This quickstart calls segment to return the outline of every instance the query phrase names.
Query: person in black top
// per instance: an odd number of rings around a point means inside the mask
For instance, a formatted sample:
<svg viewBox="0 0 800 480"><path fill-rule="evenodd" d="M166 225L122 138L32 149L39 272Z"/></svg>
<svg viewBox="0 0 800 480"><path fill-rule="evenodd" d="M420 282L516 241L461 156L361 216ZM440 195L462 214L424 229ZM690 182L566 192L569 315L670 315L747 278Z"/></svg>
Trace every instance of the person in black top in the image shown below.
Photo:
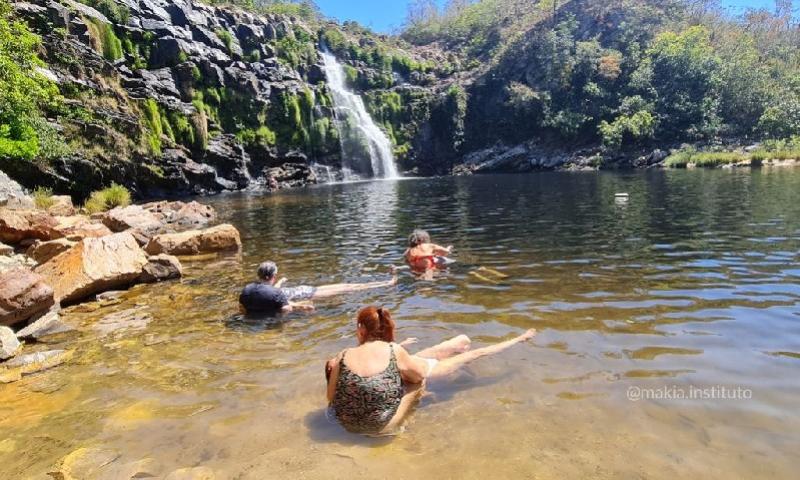
<svg viewBox="0 0 800 480"><path fill-rule="evenodd" d="M273 262L267 261L260 264L257 271L258 281L247 285L241 293L239 299L240 307L247 313L269 313L290 312L294 310L313 311L315 307L307 301L314 299L322 298L369 289L395 285L397 281L396 274L389 281L354 284L335 284L316 287L302 285L297 287L281 288L287 279L284 277L277 281L278 266Z"/></svg>

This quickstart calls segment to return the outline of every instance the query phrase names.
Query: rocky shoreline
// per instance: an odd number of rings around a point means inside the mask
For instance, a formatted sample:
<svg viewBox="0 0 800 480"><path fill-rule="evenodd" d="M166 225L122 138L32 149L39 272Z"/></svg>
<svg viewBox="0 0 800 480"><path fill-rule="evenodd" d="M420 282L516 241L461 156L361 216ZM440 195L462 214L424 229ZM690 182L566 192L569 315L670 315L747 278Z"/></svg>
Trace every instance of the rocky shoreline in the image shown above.
<svg viewBox="0 0 800 480"><path fill-rule="evenodd" d="M70 350L38 350L28 353L28 346L44 342L50 337L70 331L72 327L62 322L59 315L60 308L88 301L112 301L119 291L141 283L153 283L178 279L184 271L179 257L225 252L237 254L241 247L240 235L236 228L228 224L217 224L217 215L213 208L196 202L162 201L116 208L89 216L75 210L69 197L60 197L46 210L35 207L34 200L8 182L4 182L5 187L0 198L0 325L0 383L14 382L26 375L59 365L69 360L74 352ZM131 319L112 319L106 327L129 324Z"/></svg>

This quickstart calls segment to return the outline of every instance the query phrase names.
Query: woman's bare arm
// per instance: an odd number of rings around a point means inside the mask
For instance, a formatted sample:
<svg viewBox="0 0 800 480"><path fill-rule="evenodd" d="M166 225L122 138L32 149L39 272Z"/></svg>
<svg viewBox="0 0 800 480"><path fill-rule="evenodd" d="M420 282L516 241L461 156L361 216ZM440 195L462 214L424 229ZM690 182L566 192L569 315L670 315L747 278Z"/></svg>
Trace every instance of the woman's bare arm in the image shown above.
<svg viewBox="0 0 800 480"><path fill-rule="evenodd" d="M397 363L403 380L408 383L414 384L421 383L425 378L427 371L427 363L425 360L412 356L400 345L395 345Z"/></svg>
<svg viewBox="0 0 800 480"><path fill-rule="evenodd" d="M333 401L335 394L336 386L340 369L340 365L342 354L342 352L335 357L327 361L326 366L326 373L330 368L330 374L327 379L327 397L329 404Z"/></svg>

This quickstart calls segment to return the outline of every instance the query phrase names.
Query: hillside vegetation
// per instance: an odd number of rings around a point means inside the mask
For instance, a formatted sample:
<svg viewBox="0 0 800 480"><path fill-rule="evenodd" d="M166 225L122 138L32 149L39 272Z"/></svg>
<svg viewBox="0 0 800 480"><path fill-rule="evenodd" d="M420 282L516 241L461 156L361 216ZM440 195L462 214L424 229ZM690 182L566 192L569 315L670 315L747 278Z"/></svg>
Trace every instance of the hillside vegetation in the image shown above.
<svg viewBox="0 0 800 480"><path fill-rule="evenodd" d="M414 45L433 47L458 54L458 67L466 78L467 95L465 149L475 149L498 140L519 142L534 138L567 145L601 143L607 152L675 142L740 142L784 138L800 134L800 30L791 10L791 2L777 2L775 11L754 10L735 18L725 14L714 2L670 0L576 0L568 1L484 0L476 2L451 0L443 10L437 9L434 1L414 1L401 37Z"/></svg>

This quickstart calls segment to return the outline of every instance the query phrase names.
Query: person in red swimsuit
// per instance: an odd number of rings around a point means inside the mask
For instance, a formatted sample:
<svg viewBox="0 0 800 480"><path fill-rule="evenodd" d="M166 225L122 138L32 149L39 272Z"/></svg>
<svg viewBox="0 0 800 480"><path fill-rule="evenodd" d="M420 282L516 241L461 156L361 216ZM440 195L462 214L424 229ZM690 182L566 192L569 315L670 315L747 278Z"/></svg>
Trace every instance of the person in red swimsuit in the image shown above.
<svg viewBox="0 0 800 480"><path fill-rule="evenodd" d="M412 270L417 273L425 273L444 266L449 262L445 256L450 254L452 250L453 246L443 247L431 242L430 236L426 231L417 229L412 232L408 240L408 248L404 254L405 260Z"/></svg>

